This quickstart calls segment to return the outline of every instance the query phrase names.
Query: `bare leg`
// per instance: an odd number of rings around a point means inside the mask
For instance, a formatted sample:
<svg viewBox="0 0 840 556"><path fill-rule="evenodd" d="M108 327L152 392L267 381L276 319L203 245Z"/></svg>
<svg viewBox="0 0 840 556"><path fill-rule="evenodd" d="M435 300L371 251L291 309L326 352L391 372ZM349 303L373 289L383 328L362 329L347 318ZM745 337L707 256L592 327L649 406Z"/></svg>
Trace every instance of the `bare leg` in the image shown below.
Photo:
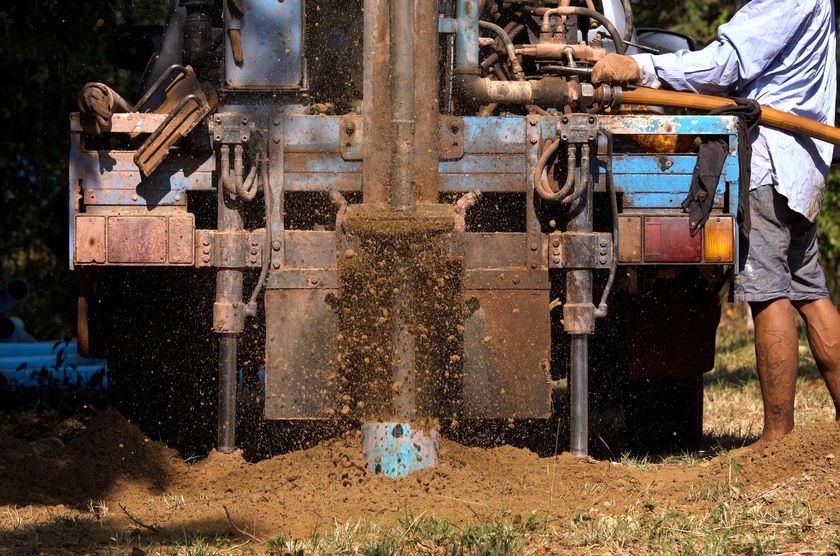
<svg viewBox="0 0 840 556"><path fill-rule="evenodd" d="M750 304L755 324L755 343L756 361L764 407L764 430L756 445L760 445L780 438L792 431L794 424L794 405L796 376L798 368L798 348L796 326L791 304L788 299L778 299L773 301Z"/></svg>
<svg viewBox="0 0 840 556"><path fill-rule="evenodd" d="M807 302L794 302L794 305L803 318L807 326L808 336L810 346L820 372L827 385L830 394L834 403L836 419L840 422L840 314L830 299L821 299Z"/></svg>

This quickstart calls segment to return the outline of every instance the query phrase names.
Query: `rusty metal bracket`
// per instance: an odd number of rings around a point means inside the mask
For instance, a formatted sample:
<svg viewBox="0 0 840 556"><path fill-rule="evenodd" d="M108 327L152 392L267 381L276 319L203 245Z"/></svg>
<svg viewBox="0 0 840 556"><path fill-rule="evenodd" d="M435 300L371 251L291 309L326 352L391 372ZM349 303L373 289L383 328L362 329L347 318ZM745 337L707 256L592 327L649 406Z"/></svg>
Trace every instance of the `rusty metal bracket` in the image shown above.
<svg viewBox="0 0 840 556"><path fill-rule="evenodd" d="M557 135L562 142L577 143L581 144L593 142L597 140L599 129L597 118L595 116L583 114L576 114L574 115L564 115L557 125Z"/></svg>
<svg viewBox="0 0 840 556"><path fill-rule="evenodd" d="M345 160L363 160L364 138L361 115L351 114L342 116L339 123L340 155Z"/></svg>
<svg viewBox="0 0 840 556"><path fill-rule="evenodd" d="M441 116L439 120L440 152L440 160L454 160L462 158L465 152L464 141L464 122L462 118L451 116Z"/></svg>
<svg viewBox="0 0 840 556"><path fill-rule="evenodd" d="M239 144L248 143L255 128L254 123L250 121L246 114L235 112L228 112L226 113L217 113L208 122L208 129L213 138L216 143L225 144Z"/></svg>
<svg viewBox="0 0 840 556"><path fill-rule="evenodd" d="M241 301L226 302L218 301L213 304L213 331L217 333L227 333L236 334L244 331L245 315L245 304Z"/></svg>
<svg viewBox="0 0 840 556"><path fill-rule="evenodd" d="M549 268L576 269L609 269L613 258L612 236L608 233L558 232L550 235Z"/></svg>
<svg viewBox="0 0 840 556"><path fill-rule="evenodd" d="M262 256L265 233L264 229L258 229L251 231L227 232L220 233L215 230L195 230L195 267L240 268L257 268L262 266Z"/></svg>
<svg viewBox="0 0 840 556"><path fill-rule="evenodd" d="M595 313L596 309L594 305L590 303L578 304L567 303L563 305L563 323L564 331L569 334L590 334L594 333L595 327Z"/></svg>

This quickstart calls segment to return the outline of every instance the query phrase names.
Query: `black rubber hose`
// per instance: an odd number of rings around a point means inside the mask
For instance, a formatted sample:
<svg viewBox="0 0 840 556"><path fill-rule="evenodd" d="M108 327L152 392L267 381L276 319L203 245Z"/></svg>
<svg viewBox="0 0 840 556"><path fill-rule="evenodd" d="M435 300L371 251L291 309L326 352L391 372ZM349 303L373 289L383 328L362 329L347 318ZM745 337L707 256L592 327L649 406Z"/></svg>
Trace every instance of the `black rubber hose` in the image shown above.
<svg viewBox="0 0 840 556"><path fill-rule="evenodd" d="M623 39L626 43L632 40L633 32L633 19L632 8L630 0L623 0L623 6L625 17L625 30Z"/></svg>

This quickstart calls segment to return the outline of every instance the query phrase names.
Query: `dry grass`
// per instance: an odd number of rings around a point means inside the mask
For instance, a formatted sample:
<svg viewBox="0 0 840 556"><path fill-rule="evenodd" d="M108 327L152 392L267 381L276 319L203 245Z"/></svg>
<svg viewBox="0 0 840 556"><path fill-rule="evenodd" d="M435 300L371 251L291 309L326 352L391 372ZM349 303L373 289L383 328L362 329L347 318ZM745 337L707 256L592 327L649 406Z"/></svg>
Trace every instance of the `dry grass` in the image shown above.
<svg viewBox="0 0 840 556"><path fill-rule="evenodd" d="M769 554L787 552L816 554L840 554L840 516L815 515L794 478L778 486L776 497L747 497L738 478L739 467L730 461L730 480L720 485L699 485L691 494L691 507L668 507L649 500L630 500L610 516L593 510L550 520L538 515L503 514L490 523L459 525L427 515L402 515L397 526L388 528L369 520L335 524L328 533L305 539L291 539L281 535L268 539L223 537L206 538L184 531L182 538L166 543L144 544L140 530L114 530L109 544L92 546L89 553L139 555L217 555L264 554L297 556L310 555L361 555L422 554L447 555L594 554ZM695 466L716 454L715 446L733 446L750 442L761 430L762 405L755 369L752 339L746 328L742 307L728 308L719 332L716 368L705 380L705 431L709 450L660 459L622 457L618 463L647 469L670 465ZM33 508L6 507L0 515L0 536L41 521L46 528L78 529L102 527L102 520L114 512L101 501L91 501L86 511L66 509L45 516L41 507L33 517ZM797 385L797 422L800 426L833 419L833 409L803 335L800 339L801 370ZM185 507L186 501L182 494L164 493L157 501L171 509Z"/></svg>

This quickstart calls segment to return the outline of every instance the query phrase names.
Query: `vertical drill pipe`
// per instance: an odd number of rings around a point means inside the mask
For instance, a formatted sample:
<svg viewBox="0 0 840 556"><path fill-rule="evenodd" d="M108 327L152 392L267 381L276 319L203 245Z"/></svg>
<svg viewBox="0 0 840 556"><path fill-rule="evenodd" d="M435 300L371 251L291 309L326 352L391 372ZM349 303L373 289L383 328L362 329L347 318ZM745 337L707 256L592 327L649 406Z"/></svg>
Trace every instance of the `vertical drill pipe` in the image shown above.
<svg viewBox="0 0 840 556"><path fill-rule="evenodd" d="M224 332L220 334L219 347L219 379L218 452L229 453L235 451L236 391L237 365L237 333ZM231 199L220 182L217 187L218 194L217 224L219 232L228 232L242 230L244 226L241 201ZM223 303L241 302L243 298L243 275L241 269L219 269L216 276L216 301Z"/></svg>
<svg viewBox="0 0 840 556"><path fill-rule="evenodd" d="M439 82L439 46L437 0L415 0L415 58L416 62L415 83L416 91L415 172L418 202L438 203L439 181Z"/></svg>
<svg viewBox="0 0 840 556"><path fill-rule="evenodd" d="M391 335L393 343L393 381L397 387L393 402L394 418L407 423L416 417L415 380L415 358L416 346L414 337L410 327L412 307L409 291L411 278L407 266L397 269L398 283L392 306Z"/></svg>
<svg viewBox="0 0 840 556"><path fill-rule="evenodd" d="M588 456L588 350L589 334L576 330L571 339L570 394L571 400L570 430L571 448L572 453L578 456ZM591 169L588 163L588 145L583 145L582 162L578 179L583 181L585 189L580 197L580 201L567 225L567 230L571 232L591 232L593 228L593 190L590 179ZM567 287L567 305L592 306L593 270L569 270L566 277ZM594 308L593 306L592 319L594 326Z"/></svg>
<svg viewBox="0 0 840 556"><path fill-rule="evenodd" d="M364 149L362 178L363 200L365 204L383 204L388 202L390 152L381 146L389 144L390 131L389 126L390 105L389 70L389 0L364 0L364 74L363 107Z"/></svg>
<svg viewBox="0 0 840 556"><path fill-rule="evenodd" d="M570 436L572 453L577 456L588 456L588 346L589 336L585 334L573 334L571 340L571 359L570 404L571 410L570 421L571 425Z"/></svg>
<svg viewBox="0 0 840 556"><path fill-rule="evenodd" d="M417 198L414 163L415 143L414 137L416 120L415 87L414 16L413 2L406 0L392 0L390 6L391 108L391 134L390 207L397 212L415 210Z"/></svg>

